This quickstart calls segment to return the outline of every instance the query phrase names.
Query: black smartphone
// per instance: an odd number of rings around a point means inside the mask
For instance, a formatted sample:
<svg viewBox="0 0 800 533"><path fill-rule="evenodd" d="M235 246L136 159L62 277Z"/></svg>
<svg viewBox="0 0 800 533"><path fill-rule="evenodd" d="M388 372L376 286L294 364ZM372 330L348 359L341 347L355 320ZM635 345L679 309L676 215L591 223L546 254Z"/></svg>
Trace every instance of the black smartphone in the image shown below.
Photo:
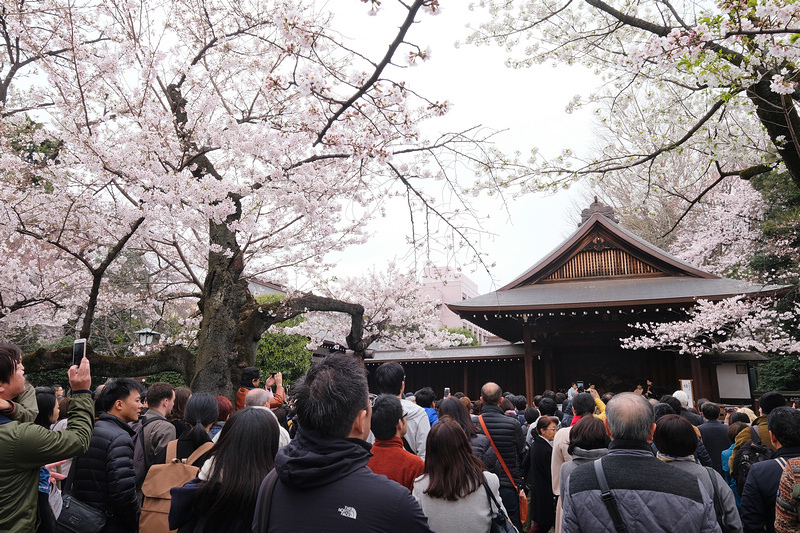
<svg viewBox="0 0 800 533"><path fill-rule="evenodd" d="M444 389L444 393L443 398L445 398L449 397L450 393L450 389L449 387L445 387Z"/></svg>
<svg viewBox="0 0 800 533"><path fill-rule="evenodd" d="M80 365L82 359L86 354L86 339L75 339L73 346L73 350L72 365Z"/></svg>

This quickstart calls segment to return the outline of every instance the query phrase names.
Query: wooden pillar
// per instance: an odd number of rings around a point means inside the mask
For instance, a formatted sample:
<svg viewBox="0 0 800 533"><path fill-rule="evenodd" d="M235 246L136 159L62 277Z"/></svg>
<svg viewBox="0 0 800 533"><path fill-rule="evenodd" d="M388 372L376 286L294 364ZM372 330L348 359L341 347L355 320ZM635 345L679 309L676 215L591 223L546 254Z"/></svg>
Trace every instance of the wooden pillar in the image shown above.
<svg viewBox="0 0 800 533"><path fill-rule="evenodd" d="M691 372L693 383L694 400L704 397L702 382L702 372L700 362L698 358L692 355L689 355L690 359Z"/></svg>
<svg viewBox="0 0 800 533"><path fill-rule="evenodd" d="M462 369L463 377L462 388L461 390L468 396L469 396L468 385L468 362L467 364L466 362L462 364Z"/></svg>
<svg viewBox="0 0 800 533"><path fill-rule="evenodd" d="M531 406L534 395L533 346L531 326L528 324L523 324L523 331L524 359L525 387L525 394Z"/></svg>
<svg viewBox="0 0 800 533"><path fill-rule="evenodd" d="M547 347L543 352L545 383L545 390L557 391L555 380L555 370L553 364L553 352L551 347Z"/></svg>

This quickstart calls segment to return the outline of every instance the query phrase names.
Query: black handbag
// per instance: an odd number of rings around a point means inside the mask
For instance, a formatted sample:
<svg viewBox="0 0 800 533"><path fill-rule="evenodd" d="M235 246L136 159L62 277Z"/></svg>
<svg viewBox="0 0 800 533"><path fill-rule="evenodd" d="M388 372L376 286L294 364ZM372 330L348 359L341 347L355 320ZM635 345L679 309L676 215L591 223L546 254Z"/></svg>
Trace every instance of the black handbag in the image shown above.
<svg viewBox="0 0 800 533"><path fill-rule="evenodd" d="M493 495L489 486L484 478L483 484L489 500L491 522L490 525L490 533L519 533L515 526L509 519Z"/></svg>
<svg viewBox="0 0 800 533"><path fill-rule="evenodd" d="M106 513L90 505L84 503L76 499L72 495L72 484L77 461L74 460L68 476L65 481L64 488L62 492L62 509L56 521L56 533L99 533L104 529L108 518Z"/></svg>

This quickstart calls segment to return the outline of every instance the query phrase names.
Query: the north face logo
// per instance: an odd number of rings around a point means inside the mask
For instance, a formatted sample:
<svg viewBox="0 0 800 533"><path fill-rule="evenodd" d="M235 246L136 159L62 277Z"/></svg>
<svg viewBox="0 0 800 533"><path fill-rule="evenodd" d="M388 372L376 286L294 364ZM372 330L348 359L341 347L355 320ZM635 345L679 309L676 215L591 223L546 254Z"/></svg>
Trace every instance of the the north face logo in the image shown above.
<svg viewBox="0 0 800 533"><path fill-rule="evenodd" d="M340 512L341 516L353 519L357 519L357 513L355 509L351 507L347 506L340 508L337 510Z"/></svg>

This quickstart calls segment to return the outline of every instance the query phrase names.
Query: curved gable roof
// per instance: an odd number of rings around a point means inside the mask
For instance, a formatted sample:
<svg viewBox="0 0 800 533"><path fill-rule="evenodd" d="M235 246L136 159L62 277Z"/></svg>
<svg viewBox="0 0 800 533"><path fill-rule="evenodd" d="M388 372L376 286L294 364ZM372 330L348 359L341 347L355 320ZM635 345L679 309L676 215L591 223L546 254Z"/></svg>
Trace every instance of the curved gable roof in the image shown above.
<svg viewBox="0 0 800 533"><path fill-rule="evenodd" d="M544 258L514 280L502 287L498 291L517 289L528 285L602 278L684 276L696 278L714 279L719 277L695 267L671 255L628 231L599 213L595 213L570 237Z"/></svg>

